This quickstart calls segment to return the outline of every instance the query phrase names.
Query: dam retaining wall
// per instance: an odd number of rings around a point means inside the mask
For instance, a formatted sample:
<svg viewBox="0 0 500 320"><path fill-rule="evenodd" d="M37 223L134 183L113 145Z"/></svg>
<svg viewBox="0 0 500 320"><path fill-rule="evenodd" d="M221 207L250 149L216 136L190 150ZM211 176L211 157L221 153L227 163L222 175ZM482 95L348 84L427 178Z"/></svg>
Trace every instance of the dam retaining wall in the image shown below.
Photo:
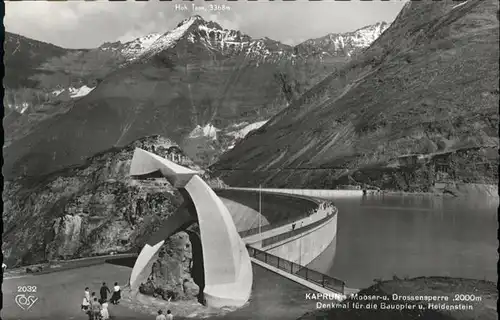
<svg viewBox="0 0 500 320"><path fill-rule="evenodd" d="M331 243L335 239L337 231L337 215L335 214L334 216L311 229L300 233L292 237L266 246L264 240L261 244L261 250L268 252L272 254L300 265L305 266L318 257Z"/></svg>
<svg viewBox="0 0 500 320"><path fill-rule="evenodd" d="M363 190L337 190L315 189L293 189L271 188L262 188L262 192L270 193L285 194L295 195L307 197L322 198L329 199L337 197L359 197L363 196ZM228 187L224 190L236 190L259 191L259 188L246 188L232 187Z"/></svg>
<svg viewBox="0 0 500 320"><path fill-rule="evenodd" d="M248 214L258 208L259 191L262 191L262 199L266 199L267 206L261 207L269 209L261 212L269 227L275 226L275 229L262 228L267 230L261 234L256 234L244 239L248 244L255 248L300 265L305 266L314 260L327 249L336 238L337 230L337 207L319 205L322 201L317 199L323 197L327 199L335 195L345 195L362 196L362 190L308 190L292 189L227 188L214 190L217 194L231 209L233 218L241 231L243 226L238 216L244 215L250 220L255 220L254 214ZM244 227L256 226L247 222ZM309 216L303 216L309 212Z"/></svg>
<svg viewBox="0 0 500 320"><path fill-rule="evenodd" d="M251 190L240 189L242 190L213 189L227 207L239 232L259 227L259 211L262 215L260 220L261 226L267 230L271 227L277 227L302 218L314 212L318 207L320 201L311 198L295 195L262 191L262 193Z"/></svg>

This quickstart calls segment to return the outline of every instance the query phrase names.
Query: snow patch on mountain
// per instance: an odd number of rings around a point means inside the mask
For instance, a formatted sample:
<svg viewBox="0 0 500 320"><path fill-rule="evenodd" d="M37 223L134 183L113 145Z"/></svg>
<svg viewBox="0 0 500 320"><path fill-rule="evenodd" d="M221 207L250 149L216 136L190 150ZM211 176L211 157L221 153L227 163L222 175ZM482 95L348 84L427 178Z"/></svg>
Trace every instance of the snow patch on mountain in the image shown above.
<svg viewBox="0 0 500 320"><path fill-rule="evenodd" d="M27 102L25 102L21 104L20 113L23 113L28 109L29 105Z"/></svg>
<svg viewBox="0 0 500 320"><path fill-rule="evenodd" d="M6 109L10 109L20 113L24 113L30 106L31 105L27 102L23 102L19 104L15 104L7 103L4 101L4 105Z"/></svg>
<svg viewBox="0 0 500 320"><path fill-rule="evenodd" d="M451 8L453 9L457 8L461 6L462 6L468 2L469 1L464 1L466 2L462 2L458 4Z"/></svg>
<svg viewBox="0 0 500 320"><path fill-rule="evenodd" d="M229 128L236 129L238 129L224 133L228 136L234 137L232 142L227 148L227 150L233 149L238 141L239 141L244 138L251 132L258 129L268 122L270 120L263 120L265 121L261 121L253 123L244 122L231 125Z"/></svg>
<svg viewBox="0 0 500 320"><path fill-rule="evenodd" d="M249 124L248 124L241 129L236 131L227 132L226 135L232 136L236 139L242 139L252 131L258 129L268 122L268 120L264 120L266 121L261 121Z"/></svg>
<svg viewBox="0 0 500 320"><path fill-rule="evenodd" d="M64 92L66 90L64 89L59 89L52 91L52 94L56 96L57 96Z"/></svg>
<svg viewBox="0 0 500 320"><path fill-rule="evenodd" d="M95 87L93 88L88 87L85 85L81 86L83 87L77 88L70 88L69 90L71 99L72 98L76 98L85 96L95 89Z"/></svg>
<svg viewBox="0 0 500 320"><path fill-rule="evenodd" d="M93 88L83 85L82 87L78 88L70 87L67 89L71 98L77 98L82 97L88 95L91 91L95 89L95 87ZM59 89L52 91L52 95L58 96L62 94L62 93L66 91L66 89Z"/></svg>
<svg viewBox="0 0 500 320"><path fill-rule="evenodd" d="M210 27L206 25L202 24L198 25L198 30L202 31L209 39L225 42L233 43L238 44L242 44L246 42L244 41L240 41L239 37L239 33L233 30L221 29L220 29L216 27Z"/></svg>
<svg viewBox="0 0 500 320"><path fill-rule="evenodd" d="M217 132L222 131L211 124L208 124L203 127L202 128L199 124L193 129L189 135L189 139L190 138L206 137L215 140L217 139Z"/></svg>
<svg viewBox="0 0 500 320"><path fill-rule="evenodd" d="M232 124L227 128L241 128L249 124L247 121L246 121L239 123Z"/></svg>

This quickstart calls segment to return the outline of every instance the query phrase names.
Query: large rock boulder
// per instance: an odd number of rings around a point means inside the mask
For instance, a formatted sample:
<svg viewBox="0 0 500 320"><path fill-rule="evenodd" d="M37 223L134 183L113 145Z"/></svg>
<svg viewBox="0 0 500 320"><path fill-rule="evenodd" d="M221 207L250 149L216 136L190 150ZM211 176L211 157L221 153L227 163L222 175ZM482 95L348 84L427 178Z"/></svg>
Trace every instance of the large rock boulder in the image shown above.
<svg viewBox="0 0 500 320"><path fill-rule="evenodd" d="M146 283L141 284L140 289L141 293L160 297L166 300L187 300L196 299L199 292L199 287L194 281L191 274L193 263L192 247L189 236L186 232L180 232L170 236L160 249L155 262L153 263L151 272Z"/></svg>
<svg viewBox="0 0 500 320"><path fill-rule="evenodd" d="M143 294L150 295L154 295L155 291L154 283L153 283L149 278L146 283L142 283L139 288L139 292Z"/></svg>
<svg viewBox="0 0 500 320"><path fill-rule="evenodd" d="M183 284L183 288L184 294L186 297L196 297L199 293L200 289L198 285L192 281L189 281L185 280Z"/></svg>

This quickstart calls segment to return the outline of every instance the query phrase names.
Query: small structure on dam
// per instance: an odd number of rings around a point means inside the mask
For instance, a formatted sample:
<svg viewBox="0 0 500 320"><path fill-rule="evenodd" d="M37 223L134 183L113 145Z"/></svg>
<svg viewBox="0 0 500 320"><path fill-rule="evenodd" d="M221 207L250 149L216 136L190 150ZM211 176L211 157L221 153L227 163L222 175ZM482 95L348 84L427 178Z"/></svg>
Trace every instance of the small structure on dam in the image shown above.
<svg viewBox="0 0 500 320"><path fill-rule="evenodd" d="M130 175L141 177L159 174L167 179L174 187L178 188L185 200L183 208L188 210L189 214L182 210L178 211L151 237L140 253L135 264L130 277L130 284L131 290L136 292L150 270L153 258L165 241L167 237L183 228L194 220L199 222L203 262L203 274L204 282L200 289L208 306L217 308L226 307L240 307L246 303L250 296L253 278L251 261L244 243L238 233L231 216L227 208L222 201L202 179L197 172L174 163L150 152L137 148L134 154L130 169Z"/></svg>

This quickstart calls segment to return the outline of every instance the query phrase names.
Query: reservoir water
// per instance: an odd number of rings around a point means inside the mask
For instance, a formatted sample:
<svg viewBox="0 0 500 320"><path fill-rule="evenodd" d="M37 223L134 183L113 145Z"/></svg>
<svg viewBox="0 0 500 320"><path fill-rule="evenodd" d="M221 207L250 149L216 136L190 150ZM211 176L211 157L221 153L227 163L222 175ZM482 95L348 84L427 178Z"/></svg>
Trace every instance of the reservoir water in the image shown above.
<svg viewBox="0 0 500 320"><path fill-rule="evenodd" d="M498 198L456 198L425 195L369 195L362 197L338 198L332 199L339 209L337 239L324 253L309 265L312 268L346 281L348 287L359 288L370 286L375 279L391 280L394 274L399 277L436 276L448 276L490 280L497 282L497 230L498 226L497 219Z"/></svg>

